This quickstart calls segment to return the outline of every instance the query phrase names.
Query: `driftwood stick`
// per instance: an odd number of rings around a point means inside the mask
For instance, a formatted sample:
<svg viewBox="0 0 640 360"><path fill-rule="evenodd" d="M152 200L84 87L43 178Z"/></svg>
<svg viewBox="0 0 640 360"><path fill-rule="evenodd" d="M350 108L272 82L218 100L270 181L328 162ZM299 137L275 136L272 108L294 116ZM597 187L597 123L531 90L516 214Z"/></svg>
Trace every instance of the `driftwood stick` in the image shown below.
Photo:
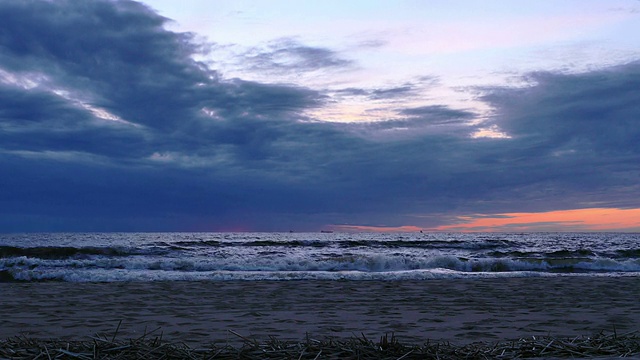
<svg viewBox="0 0 640 360"><path fill-rule="evenodd" d="M121 319L118 324L115 331L111 341L114 342L115 340L121 325L123 320Z"/></svg>
<svg viewBox="0 0 640 360"><path fill-rule="evenodd" d="M238 337L242 339L247 343L255 344L256 346L258 345L256 340L253 340L246 337L234 331L229 329L228 331Z"/></svg>

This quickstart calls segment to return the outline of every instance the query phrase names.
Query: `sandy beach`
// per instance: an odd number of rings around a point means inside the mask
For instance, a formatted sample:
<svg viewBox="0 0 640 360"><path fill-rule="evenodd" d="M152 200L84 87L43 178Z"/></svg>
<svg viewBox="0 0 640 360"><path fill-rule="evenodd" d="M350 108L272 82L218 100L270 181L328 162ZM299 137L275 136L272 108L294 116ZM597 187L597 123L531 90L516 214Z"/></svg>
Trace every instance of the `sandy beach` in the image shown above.
<svg viewBox="0 0 640 360"><path fill-rule="evenodd" d="M398 282L358 281L216 282L48 283L1 283L0 338L24 335L39 338L57 338L83 340L96 333L112 335L120 322L119 338L139 337L146 332L161 328L153 333L172 341L183 341L190 345L239 341L230 331L263 340L272 336L288 340L302 340L307 335L318 338L329 336L342 337L364 334L374 340L386 333L394 332L403 342L421 344L428 339L463 344L479 341L487 342L546 335L568 337L613 331L614 327L618 333L640 330L640 279L636 277L609 278L603 277L554 277L550 278L525 278L407 281Z"/></svg>

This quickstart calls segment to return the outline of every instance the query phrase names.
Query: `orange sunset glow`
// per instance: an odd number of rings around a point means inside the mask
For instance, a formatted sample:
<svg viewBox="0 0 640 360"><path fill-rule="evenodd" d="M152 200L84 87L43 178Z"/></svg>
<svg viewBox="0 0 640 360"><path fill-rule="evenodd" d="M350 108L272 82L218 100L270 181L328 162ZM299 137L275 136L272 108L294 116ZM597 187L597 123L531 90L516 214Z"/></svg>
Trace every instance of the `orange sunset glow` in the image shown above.
<svg viewBox="0 0 640 360"><path fill-rule="evenodd" d="M546 212L510 213L492 214L488 215L480 214L461 216L457 216L457 223L423 228L411 225L399 226L335 225L327 227L333 231L352 232L417 232L421 231L442 232L558 232L566 231L589 232L640 232L640 208L627 209L611 208L589 208L587 209L559 210Z"/></svg>
<svg viewBox="0 0 640 360"><path fill-rule="evenodd" d="M429 230L436 231L566 231L624 231L629 232L640 231L640 209L598 208L590 208L586 209L563 210L535 213L509 213L490 215L481 215L459 216L459 224L445 225L439 226Z"/></svg>

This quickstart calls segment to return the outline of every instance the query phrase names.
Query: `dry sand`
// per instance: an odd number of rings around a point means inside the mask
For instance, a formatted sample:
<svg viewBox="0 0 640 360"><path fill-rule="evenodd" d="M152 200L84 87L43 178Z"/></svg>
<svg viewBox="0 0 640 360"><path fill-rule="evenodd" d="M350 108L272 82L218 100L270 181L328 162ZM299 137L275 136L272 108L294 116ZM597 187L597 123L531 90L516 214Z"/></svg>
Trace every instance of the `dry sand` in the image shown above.
<svg viewBox="0 0 640 360"><path fill-rule="evenodd" d="M38 338L57 338L83 340L97 333L112 335L118 324L122 320L118 338L138 337L146 331L162 328L154 333L172 341L183 341L192 346L223 342L237 343L239 339L227 330L262 340L272 335L284 340L302 340L307 333L315 339L328 336L347 337L363 334L377 340L382 334L394 332L403 343L423 344L427 339L462 344L478 341L496 341L541 335L568 337L591 334L616 329L618 333L640 330L640 277L611 278L601 277L555 277L550 278L529 278L405 281L398 282L362 281L212 282L80 283L0 283L0 339L22 334Z"/></svg>

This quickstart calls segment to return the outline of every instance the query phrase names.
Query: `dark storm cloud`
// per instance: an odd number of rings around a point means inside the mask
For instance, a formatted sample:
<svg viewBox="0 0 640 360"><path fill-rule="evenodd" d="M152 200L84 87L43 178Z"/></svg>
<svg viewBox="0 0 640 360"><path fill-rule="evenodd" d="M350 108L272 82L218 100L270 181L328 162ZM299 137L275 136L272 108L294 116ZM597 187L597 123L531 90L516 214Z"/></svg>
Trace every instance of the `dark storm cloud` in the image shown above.
<svg viewBox="0 0 640 360"><path fill-rule="evenodd" d="M402 109L401 114L409 116L414 119L418 119L435 125L439 125L458 124L462 122L474 119L476 116L474 113L462 110L453 109L440 105L435 105L431 106L427 106L415 108Z"/></svg>
<svg viewBox="0 0 640 360"><path fill-rule="evenodd" d="M349 88L337 90L336 93L339 96L354 96L365 97L371 100L391 99L398 98L405 98L409 96L414 96L416 91L415 87L411 85L405 85L403 86L373 89L353 88Z"/></svg>
<svg viewBox="0 0 640 360"><path fill-rule="evenodd" d="M237 225L249 230L314 230L326 224L403 225L414 223L426 226L459 213L492 213L579 207L595 203L616 206L637 206L640 111L638 63L603 71L573 75L546 73L529 75L537 84L526 89L486 88L483 99L493 107L496 114L481 124L469 125L477 117L473 111L453 109L444 105L399 109L399 119L373 124L335 124L310 119L304 111L321 107L327 99L319 92L301 87L223 79L217 72L193 60L193 55L209 47L190 36L165 30L166 20L144 6L130 1L1 1L0 10L0 152L0 230L215 230ZM353 66L334 52L286 40L255 56L260 66L305 71ZM416 79L416 83L385 89L346 89L344 96L393 99L411 96L424 79ZM501 139L470 137L481 127L495 126L512 137ZM102 108L116 118L99 114Z"/></svg>
<svg viewBox="0 0 640 360"><path fill-rule="evenodd" d="M215 72L192 59L192 55L207 46L195 43L192 36L165 31L166 20L138 3L126 1L103 1L85 2L5 1L0 4L0 73L1 77L0 122L4 174L8 174L2 196L5 214L24 214L25 218L43 219L46 214L72 217L89 213L144 217L147 212L157 218L158 208L166 214L202 213L203 207L216 214L218 209L232 210L259 197L244 194L275 186L254 186L265 174L255 172L266 166L255 162L271 155L273 137L289 137L286 122L300 119L296 112L321 104L322 96L311 90L287 86L266 85L238 80L222 83ZM111 121L101 118L90 108L106 110L124 121ZM26 186L25 178L39 185ZM111 182L108 178L127 180ZM286 125L271 124L278 120ZM156 206L160 201L168 207Z"/></svg>
<svg viewBox="0 0 640 360"><path fill-rule="evenodd" d="M479 129L478 125L469 124L474 119L479 115L469 111L454 109L441 105L413 108L399 109L397 118L387 120L343 125L343 129L349 129L351 133L374 141L401 141L405 143L411 138L417 139L437 135L444 136L457 141L461 138L468 139L471 134Z"/></svg>
<svg viewBox="0 0 640 360"><path fill-rule="evenodd" d="M264 48L256 48L249 51L241 56L241 60L244 66L248 65L254 69L264 71L277 73L294 71L303 72L334 68L339 69L353 66L353 61L341 58L337 52L327 48L307 46L300 43L294 39L284 38L270 43Z"/></svg>
<svg viewBox="0 0 640 360"><path fill-rule="evenodd" d="M333 91L334 95L339 98L350 97L362 97L372 101L379 100L404 100L421 95L430 88L439 83L439 78L432 76L421 76L414 79L410 82L405 83L399 86L394 86L379 88L360 88L350 87ZM446 106L441 107L446 108Z"/></svg>
<svg viewBox="0 0 640 360"><path fill-rule="evenodd" d="M371 99L390 99L400 97L405 97L413 92L415 90L410 86L401 86L403 87L398 87L387 89L378 89L371 91L370 96Z"/></svg>
<svg viewBox="0 0 640 360"><path fill-rule="evenodd" d="M0 15L3 25L0 29L0 67L18 77L35 77L42 79L35 89L18 91L19 86L14 84L3 99L5 112L12 106L20 111L32 111L38 114L6 114L5 122L43 122L51 132L69 132L70 120L63 126L59 123L73 114L73 126L86 128L92 125L86 121L95 115L52 94L51 90L60 89L71 93L91 105L103 108L131 123L144 126L146 130L146 142L164 142L167 146L173 139L156 139L169 133L181 139L172 146L188 146L183 140L205 127L211 132L215 127L202 117L202 108L216 110L228 117L274 116L306 108L316 103L320 96L308 90L238 81L232 83L220 84L216 73L190 58L201 46L193 42L190 34L177 34L163 29L166 20L138 3L123 1L96 1L88 2L66 1L51 2L39 1L8 1L0 4ZM50 102L31 106L23 101L26 96L37 102ZM91 143L91 138L82 137Z"/></svg>
<svg viewBox="0 0 640 360"><path fill-rule="evenodd" d="M19 89L14 86L6 86L0 85L0 148L7 150L28 151L77 151L108 155L114 157L133 157L138 150L136 143L143 141L143 133L129 125L125 125L111 121L107 122L103 120L98 123L89 112L52 93L35 89L29 90Z"/></svg>
<svg viewBox="0 0 640 360"><path fill-rule="evenodd" d="M45 75L47 86L91 90L89 102L115 110L116 115L153 127L167 126L172 117L185 114L184 109L191 105L183 102L180 94L194 92L197 83L210 83L209 77L216 74L202 71L190 56L196 49L188 34L178 34L164 31L163 26L166 21L138 3L97 1L84 2L68 1L51 2L39 1L9 1L0 4L2 51L0 63L5 69L19 74L38 73Z"/></svg>
<svg viewBox="0 0 640 360"><path fill-rule="evenodd" d="M640 87L640 63L633 63L608 69L580 74L535 73L528 76L537 85L522 89L491 89L484 99L498 110L491 121L513 137L501 151L494 150L493 156L485 161L512 165L532 181L527 188L531 193L561 194L567 192L558 201L573 199L582 196L584 203L602 201L609 205L638 206L632 193L638 189L637 181L640 170L638 163L640 146L637 140L640 136L640 96L636 89Z"/></svg>
<svg viewBox="0 0 640 360"><path fill-rule="evenodd" d="M548 73L534 73L528 77L538 85L520 90L508 89L504 92L497 89L483 98L500 110L494 122L509 133L518 138L540 144L536 149L536 155L548 156L563 151L576 151L580 157L595 157L604 155L637 154L640 147L638 121L640 94L636 91L640 86L640 63L635 63L585 74L567 75Z"/></svg>
<svg viewBox="0 0 640 360"><path fill-rule="evenodd" d="M83 117L82 112L72 106L66 101L52 93L40 91L27 91L19 89L14 86L8 86L0 84L0 119L2 119L2 125L5 130L10 131L20 129L27 129L38 126L46 116L47 117L52 113L58 114L55 118L48 120L51 125L55 124L61 127L70 127L77 126L79 122Z"/></svg>

